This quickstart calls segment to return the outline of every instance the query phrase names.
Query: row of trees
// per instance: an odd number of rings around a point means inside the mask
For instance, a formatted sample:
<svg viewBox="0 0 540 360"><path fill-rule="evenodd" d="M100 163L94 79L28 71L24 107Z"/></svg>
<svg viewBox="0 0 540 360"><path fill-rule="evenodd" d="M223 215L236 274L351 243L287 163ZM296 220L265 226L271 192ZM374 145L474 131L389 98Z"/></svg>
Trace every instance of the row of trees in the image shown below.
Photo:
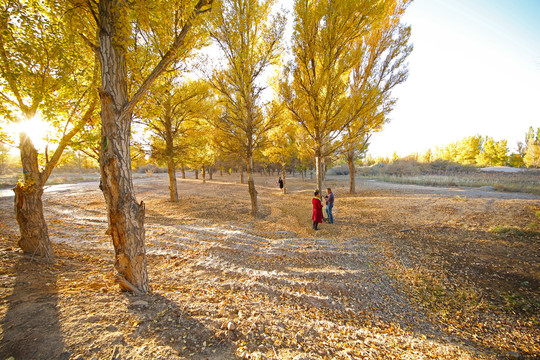
<svg viewBox="0 0 540 360"><path fill-rule="evenodd" d="M29 136L22 132L18 144L24 176L15 188L15 211L21 234L19 244L24 251L51 258L53 254L43 213L42 196L45 183L68 145L99 159L102 191L106 200L109 230L114 247L118 282L123 289L138 292L148 292L144 237L145 204L135 199L131 174L132 158L141 148L131 141L134 121L149 132L150 153L155 159L167 164L170 176L171 201L177 201L175 169L184 163L199 164L203 171L219 157L236 159L247 172L252 215L258 212L257 193L253 176L255 156L268 156L285 167L295 153L296 158L309 159L315 165L318 188L323 188L324 165L345 152L353 168L357 154L364 150L371 133L382 127L394 105L392 90L407 78L406 58L412 50L409 40L410 28L401 23L401 17L412 0L294 0L294 25L290 59L284 63L286 19L284 13L275 10L273 0L173 0L169 1L71 0L49 2L0 0L0 111L5 121L19 122L39 114L56 128L55 149L39 154ZM210 43L220 54L198 62L195 57ZM203 76L201 80L190 80L186 73L197 67ZM265 78L273 71L279 75L273 80ZM268 84L273 84L273 96L269 96Z"/></svg>
<svg viewBox="0 0 540 360"><path fill-rule="evenodd" d="M495 141L492 137L483 137L479 135L467 137L444 147L436 147L434 152L430 149L422 154L415 154L408 156L422 162L431 162L439 159L446 160L465 165L493 166L531 167L536 168L540 168L540 128L535 129L531 126L525 135L523 142L518 142L517 147L517 152L510 154L506 140ZM379 162L386 163L399 159L395 154L392 159L374 159L368 156L363 163L370 165Z"/></svg>

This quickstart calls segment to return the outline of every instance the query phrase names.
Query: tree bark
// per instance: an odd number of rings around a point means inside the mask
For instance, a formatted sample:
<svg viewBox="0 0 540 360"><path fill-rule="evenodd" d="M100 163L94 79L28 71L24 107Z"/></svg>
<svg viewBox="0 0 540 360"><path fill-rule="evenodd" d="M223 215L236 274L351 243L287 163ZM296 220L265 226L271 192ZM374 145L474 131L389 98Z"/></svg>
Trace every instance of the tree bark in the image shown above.
<svg viewBox="0 0 540 360"><path fill-rule="evenodd" d="M181 165L182 179L186 179L185 166L183 162Z"/></svg>
<svg viewBox="0 0 540 360"><path fill-rule="evenodd" d="M177 180L176 179L176 171L174 159L171 158L173 157L169 157L168 164L169 185L170 193L170 201L173 202L178 202Z"/></svg>
<svg viewBox="0 0 540 360"><path fill-rule="evenodd" d="M254 182L253 175L253 157L254 156L250 155L248 161L247 169L248 177L248 190L250 195L251 201L251 215L255 216L257 214L258 210L257 197L257 193Z"/></svg>
<svg viewBox="0 0 540 360"><path fill-rule="evenodd" d="M354 153L354 149L351 145L351 147L347 152L347 157L349 170L350 184L350 189L349 193L351 194L355 194L356 190L355 189L355 174Z"/></svg>
<svg viewBox="0 0 540 360"><path fill-rule="evenodd" d="M145 250L145 234L144 225L145 207L143 202L137 203L134 194L131 172L130 149L129 145L132 115L130 111L126 111L128 105L126 51L122 36L118 31L124 25L118 18L127 9L111 0L100 0L99 5L100 29L99 34L102 86L100 90L101 104L101 122L102 120L100 163L102 188L107 207L109 227L107 234L111 235L115 251L115 266L117 273L117 281L122 289L138 293L145 293L149 291Z"/></svg>
<svg viewBox="0 0 540 360"><path fill-rule="evenodd" d="M24 177L24 182L19 182L13 190L15 193L14 208L17 221L19 225L21 235L18 244L24 252L38 255L48 259L53 259L54 255L51 243L48 234L48 230L43 213L42 195L43 193L43 183L38 164L38 154L29 137L25 134L21 132L20 139L20 151Z"/></svg>
<svg viewBox="0 0 540 360"><path fill-rule="evenodd" d="M323 184L322 177L322 160L320 154L320 150L317 150L315 160L316 178L317 190L322 191L322 182Z"/></svg>
<svg viewBox="0 0 540 360"><path fill-rule="evenodd" d="M203 165L202 170L203 185L205 182L206 184L206 169Z"/></svg>
<svg viewBox="0 0 540 360"><path fill-rule="evenodd" d="M286 185L286 177L285 164L282 164L282 172L283 188L283 194L287 194Z"/></svg>
<svg viewBox="0 0 540 360"><path fill-rule="evenodd" d="M198 169L195 169L194 171L195 175L195 179L198 179L200 177L198 176L199 172Z"/></svg>
<svg viewBox="0 0 540 360"><path fill-rule="evenodd" d="M167 96L166 100L164 103L164 120L165 130L166 152L168 172L169 177L170 201L173 202L178 202L178 196L176 176L176 163L174 157L174 144L172 124L172 112L171 97Z"/></svg>

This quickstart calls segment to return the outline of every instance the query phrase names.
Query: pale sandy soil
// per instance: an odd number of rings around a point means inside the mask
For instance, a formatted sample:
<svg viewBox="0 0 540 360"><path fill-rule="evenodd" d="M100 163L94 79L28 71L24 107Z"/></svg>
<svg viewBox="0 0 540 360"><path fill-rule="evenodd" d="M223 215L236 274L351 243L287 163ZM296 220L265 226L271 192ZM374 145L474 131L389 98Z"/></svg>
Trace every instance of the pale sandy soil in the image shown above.
<svg viewBox="0 0 540 360"><path fill-rule="evenodd" d="M105 232L107 224L103 198L95 183L50 187L44 196L45 213L57 260L50 265L21 253L16 246L17 231L10 193L0 194L0 359L185 359L461 359L534 358L540 354L539 305L540 270L538 224L540 197L458 188L436 188L363 181L358 183L358 195L347 195L348 177L331 177L326 183L336 191L335 225L323 224L317 233L311 229L312 180L296 178L289 181L289 195L281 196L272 177L256 177L261 209L259 217L250 217L247 186L238 183L238 176L216 176L205 184L196 179L179 180L180 203L169 203L167 179L162 175L135 179L137 199L146 202L146 236L151 293L140 297L120 292L113 280L113 248Z"/></svg>

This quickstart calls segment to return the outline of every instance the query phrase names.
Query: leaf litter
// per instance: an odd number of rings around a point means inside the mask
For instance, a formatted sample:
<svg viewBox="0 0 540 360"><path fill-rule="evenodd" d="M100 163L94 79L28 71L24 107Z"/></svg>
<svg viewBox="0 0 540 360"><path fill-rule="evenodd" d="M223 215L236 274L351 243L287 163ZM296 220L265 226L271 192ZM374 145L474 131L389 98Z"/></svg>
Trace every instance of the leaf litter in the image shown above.
<svg viewBox="0 0 540 360"><path fill-rule="evenodd" d="M61 192L48 191L44 196L44 210L57 257L51 265L18 251L16 243L18 231L12 212L12 198L1 198L0 305L1 328L0 357L20 359L298 359L461 359L534 358L540 354L539 307L539 237L537 232L503 233L491 230L503 226L534 230L540 203L539 198L519 198L492 192L485 196L441 189L436 190L360 181L357 195L347 195L348 178L330 178L327 183L337 194L335 211L336 225L323 224L317 233L310 229L312 183L289 177L288 195L281 196L269 177L257 177L261 210L258 217L249 216L249 200L246 185L238 184L233 176L218 177L204 184L193 179L179 180L180 203L168 202L167 178L156 175L135 180L137 197L146 203L146 245L151 294L136 296L120 292L114 283L112 246L106 233L107 223L104 201L95 183Z"/></svg>

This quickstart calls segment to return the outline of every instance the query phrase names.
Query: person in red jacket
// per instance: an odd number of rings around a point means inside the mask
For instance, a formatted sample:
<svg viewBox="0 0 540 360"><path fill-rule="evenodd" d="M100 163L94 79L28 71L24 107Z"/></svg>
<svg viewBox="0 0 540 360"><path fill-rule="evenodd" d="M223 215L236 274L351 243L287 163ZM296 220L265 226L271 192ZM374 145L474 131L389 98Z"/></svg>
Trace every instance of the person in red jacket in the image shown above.
<svg viewBox="0 0 540 360"><path fill-rule="evenodd" d="M322 205L320 197L319 199L319 194L321 193L317 189L314 193L314 198L312 199L313 209L313 217L312 215L313 223L313 228L314 230L318 230L318 224L322 222L323 215L322 210Z"/></svg>

